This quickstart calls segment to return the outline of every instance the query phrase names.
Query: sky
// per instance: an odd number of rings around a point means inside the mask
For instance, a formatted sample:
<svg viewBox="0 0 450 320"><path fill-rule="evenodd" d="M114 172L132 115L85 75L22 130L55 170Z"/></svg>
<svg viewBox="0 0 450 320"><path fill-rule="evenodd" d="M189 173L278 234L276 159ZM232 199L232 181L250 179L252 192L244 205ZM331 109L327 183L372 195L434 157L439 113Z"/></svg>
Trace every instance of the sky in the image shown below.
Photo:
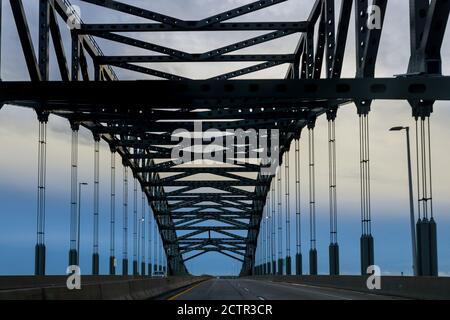
<svg viewBox="0 0 450 320"><path fill-rule="evenodd" d="M383 274L411 274L411 253L405 141L403 134L387 132L390 127L401 125L415 127L407 101L374 101L370 115L373 235L375 239L375 263L380 266ZM15 106L4 106L0 111L0 141L2 148L0 155L0 274L32 274L34 270L34 248L36 235L36 210L38 122L33 111ZM343 274L359 274L360 203L358 119L355 106L351 104L340 108L336 122L339 235L341 270ZM51 115L48 127L46 242L47 248L47 270L49 274L65 274L69 241L70 188L70 127L66 120ZM437 102L431 120L432 131L434 211L438 227L439 270L442 276L450 275L450 201L448 185L450 181L448 138L450 134L448 123L450 119L449 102ZM388 7L376 71L376 77L386 77L406 73L409 56L409 28L408 1L390 1ZM316 125L317 230L319 273L327 274L329 237L327 121L323 118L319 118ZM83 190L82 217L81 270L90 270L90 257L92 250L93 169L93 138L88 131L80 129L79 180L90 183ZM131 34L136 37L169 47L195 53L206 51L260 34L260 32L224 32L220 34L204 32L192 33L175 32L167 33ZM197 20L251 2L247 0L153 0L122 1L185 20ZM22 52L8 2L3 1L1 77L3 81L29 80ZM109 232L110 152L106 143L101 142L100 195L100 271L106 274L108 264ZM304 21L313 5L313 0L289 0L282 4L232 20L237 21ZM247 63L215 63L201 64L178 63L173 65L161 64L152 67L198 80L251 65ZM221 255L211 253L187 262L188 269L195 274L231 274L239 271L239 263ZM307 270L308 228L307 139L301 139L301 152L302 241L304 253L304 270ZM86 22L143 22L147 21L72 0L73 4L80 5L82 19ZM297 44L298 34L243 50L237 53L292 53ZM343 77L355 77L353 20L347 44L347 54L344 61ZM97 39L106 55L144 54L148 52ZM122 169L117 172L117 255L120 259L121 233ZM24 0L35 47L37 43L37 1ZM287 65L277 67L241 77L245 79L284 78ZM442 51L444 75L450 73L450 38L447 30ZM115 69L120 79L155 79L151 77ZM51 50L51 80L59 80L54 54ZM66 51L70 43L69 32L61 22ZM294 252L295 238L292 230L291 251ZM293 211L295 199L290 199ZM336 1L337 15L340 1Z"/></svg>

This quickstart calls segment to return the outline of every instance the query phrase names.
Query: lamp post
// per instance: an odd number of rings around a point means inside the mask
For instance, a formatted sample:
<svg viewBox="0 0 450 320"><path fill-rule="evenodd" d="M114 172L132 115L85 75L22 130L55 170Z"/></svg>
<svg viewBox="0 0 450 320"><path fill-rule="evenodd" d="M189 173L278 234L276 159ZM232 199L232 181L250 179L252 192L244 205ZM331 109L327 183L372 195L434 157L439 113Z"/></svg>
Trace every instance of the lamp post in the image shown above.
<svg viewBox="0 0 450 320"><path fill-rule="evenodd" d="M79 195L78 202L78 221L77 240L77 251L78 255L77 256L78 261L77 262L78 266L80 266L80 231L81 219L80 221L81 215L81 194L82 186L86 186L89 184L85 182L80 182L79 184L78 197Z"/></svg>
<svg viewBox="0 0 450 320"><path fill-rule="evenodd" d="M414 276L418 276L417 263L416 240L415 224L414 203L413 193L412 170L411 160L410 137L410 133L409 135L410 127L404 127L398 126L400 127L394 127L389 130L392 131L399 131L406 130L407 148L407 157L408 167L409 187L410 209L411 236L412 244L413 271Z"/></svg>

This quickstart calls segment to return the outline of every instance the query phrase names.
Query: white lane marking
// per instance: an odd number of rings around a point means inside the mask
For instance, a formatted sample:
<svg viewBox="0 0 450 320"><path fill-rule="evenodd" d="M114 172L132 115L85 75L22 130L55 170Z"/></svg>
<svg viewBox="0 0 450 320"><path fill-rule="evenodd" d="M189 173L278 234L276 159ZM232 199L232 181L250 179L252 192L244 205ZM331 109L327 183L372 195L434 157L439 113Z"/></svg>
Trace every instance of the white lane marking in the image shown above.
<svg viewBox="0 0 450 320"><path fill-rule="evenodd" d="M314 292L312 293L317 294L327 296L338 299L343 300L353 300L353 299L341 296L329 294L327 294L320 292Z"/></svg>
<svg viewBox="0 0 450 320"><path fill-rule="evenodd" d="M249 292L249 289L248 288L244 288L245 291Z"/></svg>
<svg viewBox="0 0 450 320"><path fill-rule="evenodd" d="M262 301L266 300L265 299L264 297L258 296L258 299Z"/></svg>
<svg viewBox="0 0 450 320"><path fill-rule="evenodd" d="M354 291L347 289L337 288L327 287L323 287L311 285L294 283L286 283L296 286L305 287L319 289L331 289L336 291L340 291L344 293L348 293L362 295L366 295L371 296L378 297L381 295L376 295L378 294L364 292Z"/></svg>
<svg viewBox="0 0 450 320"><path fill-rule="evenodd" d="M353 300L353 299L335 295L329 294L324 293L316 291L306 291L312 294L328 296L334 298L344 300ZM308 287L312 289L324 289L324 288L313 286L299 284L287 283L283 283L277 282L279 283L271 282L275 285L279 284L277 285L285 286L289 287L289 285L293 285L303 287ZM326 289L328 289L327 287Z"/></svg>

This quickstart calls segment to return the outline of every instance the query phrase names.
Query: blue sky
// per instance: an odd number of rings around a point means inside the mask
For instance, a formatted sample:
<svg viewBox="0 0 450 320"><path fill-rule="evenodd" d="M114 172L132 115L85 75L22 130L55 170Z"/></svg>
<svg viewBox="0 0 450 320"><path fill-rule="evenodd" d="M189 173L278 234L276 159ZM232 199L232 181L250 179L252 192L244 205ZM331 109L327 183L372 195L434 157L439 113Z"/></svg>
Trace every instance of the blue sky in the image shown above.
<svg viewBox="0 0 450 320"><path fill-rule="evenodd" d="M411 273L411 250L410 246L408 198L404 136L386 131L394 125L413 125L410 108L406 102L375 101L371 115L372 196L373 232L375 240L375 261L385 274ZM34 262L37 168L37 140L38 124L33 111L6 105L0 111L0 142L3 148L0 157L0 274L33 274ZM346 274L359 273L359 238L360 234L358 125L355 107L349 104L340 110L337 121L339 241L341 249L341 271ZM66 121L51 115L49 123L48 145L47 210L46 240L48 256L47 270L51 274L65 273L69 241L70 183L70 127ZM448 102L438 102L432 117L435 216L438 224L439 266L442 275L450 275L450 201L448 185L450 180L448 141L450 135ZM390 76L406 72L409 50L407 1L390 2L381 44L377 76ZM326 120L319 119L316 127L318 247L320 273L326 273L328 268L328 165ZM90 182L83 194L81 260L82 270L90 271L90 259L92 242L93 142L90 132L81 129L79 181ZM147 8L184 19L198 19L250 2L244 0L210 1L202 0L160 0L150 1L135 0L123 2L142 5ZM203 52L259 33L225 33L219 36L202 32L195 36L177 32L169 35L155 34L139 35L141 38L174 48L195 52ZM28 80L22 53L8 3L3 1L2 80ZM100 240L101 272L107 272L109 240L109 148L102 141L101 150L101 196L100 209L101 219ZM304 20L312 6L313 0L289 0L284 4L241 18L236 21L281 20ZM216 63L203 66L196 64L157 65L160 70L200 79L233 70L248 64L225 64ZM239 267L237 262L217 254L208 254L188 262L188 268L195 273L226 274L236 272ZM309 248L307 229L308 223L307 200L307 140L301 140L303 248L305 254ZM129 17L73 1L81 6L84 21L108 21L123 22L134 21ZM252 52L263 53L292 52L299 37L290 36L272 43L256 46ZM121 233L122 169L117 172L117 255L120 259ZM24 0L35 45L37 40L37 1ZM344 77L354 76L354 39L351 31L347 46L348 54L344 63ZM283 78L286 65L243 77L246 78ZM106 54L126 54L132 49L98 40ZM444 73L450 72L450 40L447 32L443 47ZM120 79L136 79L136 74L117 69ZM52 52L51 79L59 79ZM68 49L68 30L62 29ZM292 232L292 253L295 249L294 231ZM303 268L307 269L306 253ZM144 55L146 51L132 50ZM132 188L130 183L130 200Z"/></svg>

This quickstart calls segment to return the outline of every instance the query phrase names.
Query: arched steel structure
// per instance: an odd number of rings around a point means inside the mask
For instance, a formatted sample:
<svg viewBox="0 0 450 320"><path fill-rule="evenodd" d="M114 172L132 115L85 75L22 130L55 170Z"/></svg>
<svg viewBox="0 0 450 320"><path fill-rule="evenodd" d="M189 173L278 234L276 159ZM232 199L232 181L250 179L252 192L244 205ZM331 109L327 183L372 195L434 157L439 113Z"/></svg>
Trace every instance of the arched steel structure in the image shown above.
<svg viewBox="0 0 450 320"><path fill-rule="evenodd" d="M39 52L35 51L21 0L9 0L11 6L30 77L31 82L0 82L0 103L34 108L44 123L50 113L69 119L74 131L80 126L90 129L96 139L101 138L121 157L124 166L129 167L145 193L155 215L163 241L171 274L186 274L185 262L207 252L216 251L243 262L241 274L251 274L255 266L255 253L261 220L273 177L262 173L262 169L281 159L293 140L299 139L303 128L313 129L316 118L326 114L332 122L340 106L353 102L357 105L363 128L370 109L370 102L375 99L401 99L410 101L416 117L423 118L430 116L434 100L450 100L450 78L442 76L440 51L450 8L450 1L410 0L411 30L411 63L407 74L392 78L376 79L374 73L388 0L374 0L371 7L368 0L342 0L340 11L336 15L335 0L316 0L306 21L266 22L229 22L229 20L282 3L287 0L261 0L197 21L186 21L113 0L78 0L96 6L100 10L110 10L149 20L145 23L106 24L78 22L67 0L39 0ZM191 133L190 139L195 140L196 124L201 119L203 129L236 130L279 130L277 136L259 134L258 138L267 138L270 146L275 145L274 136L279 142L279 158L268 162L244 162L238 159L269 150L255 150L255 146L242 138L242 132L234 131L231 135L233 149L216 149L208 153L216 160L208 164L194 162L180 165L173 156L173 150L180 147L179 139L174 139L173 131L181 129ZM189 32L254 31L268 31L262 35L202 53L190 53L147 42L130 36L140 32L170 32L175 31ZM145 63L155 66L160 62L256 62L253 66L204 80L194 80L136 64ZM239 54L239 50L284 37L294 34L300 35L296 51L288 54ZM353 5L356 16L356 59L357 73L354 79L341 79L341 73ZM373 262L373 241L370 232L370 193L363 181L363 236L361 240L362 270ZM128 47L149 50L149 55L110 56L103 52L94 39L105 39ZM282 64L289 64L288 73L272 80L231 80L236 77ZM166 80L122 81L115 74L114 67L154 76ZM61 21L75 23L72 29L71 62L67 58L59 27ZM49 81L50 38L53 44L62 81ZM199 160L208 151L190 148L180 154ZM362 175L366 178L368 159L364 153L361 160ZM37 253L46 256L38 246ZM332 193L335 182L330 181ZM225 164L233 159L234 164Z"/></svg>

